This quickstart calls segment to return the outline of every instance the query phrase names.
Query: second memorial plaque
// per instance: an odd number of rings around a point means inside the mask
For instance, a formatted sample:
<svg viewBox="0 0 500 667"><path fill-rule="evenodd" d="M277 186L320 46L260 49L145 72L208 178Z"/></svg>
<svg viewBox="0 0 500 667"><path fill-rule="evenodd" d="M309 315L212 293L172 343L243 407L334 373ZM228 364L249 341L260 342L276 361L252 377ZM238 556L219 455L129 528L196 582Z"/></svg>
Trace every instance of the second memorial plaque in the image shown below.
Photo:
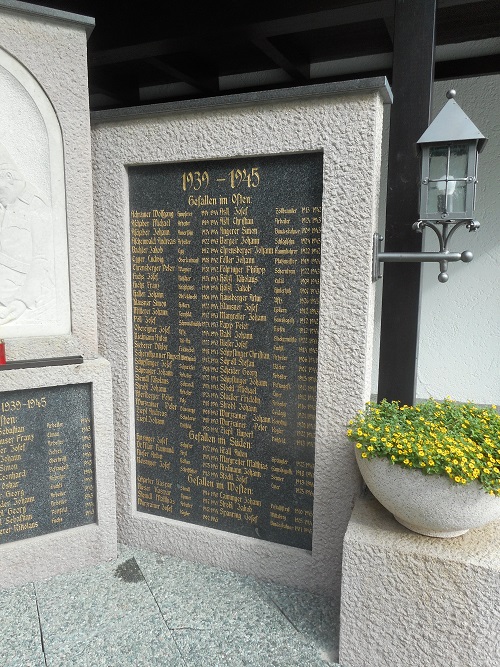
<svg viewBox="0 0 500 667"><path fill-rule="evenodd" d="M313 521L315 420L321 241L322 153L307 153L275 156L129 167L136 440L137 510L149 513L311 550Z"/></svg>

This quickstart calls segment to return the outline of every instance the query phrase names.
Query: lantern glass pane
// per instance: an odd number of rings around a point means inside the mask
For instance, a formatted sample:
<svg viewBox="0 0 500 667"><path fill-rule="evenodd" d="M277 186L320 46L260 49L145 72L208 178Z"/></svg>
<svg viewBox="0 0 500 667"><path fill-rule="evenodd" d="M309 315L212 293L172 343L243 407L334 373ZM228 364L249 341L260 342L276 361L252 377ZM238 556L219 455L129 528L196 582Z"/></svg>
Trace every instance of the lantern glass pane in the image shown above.
<svg viewBox="0 0 500 667"><path fill-rule="evenodd" d="M451 146L450 149L450 159L449 172L450 178L458 179L467 177L468 163L468 144L464 143Z"/></svg>
<svg viewBox="0 0 500 667"><path fill-rule="evenodd" d="M466 181L450 181L448 184L448 194L447 198L448 202L448 213L459 212L464 212L466 207Z"/></svg>
<svg viewBox="0 0 500 667"><path fill-rule="evenodd" d="M428 202L427 211L431 214L435 212L440 214L445 212L446 208L446 181L429 182L428 195Z"/></svg>
<svg viewBox="0 0 500 667"><path fill-rule="evenodd" d="M438 179L446 178L447 172L448 146L441 147L434 146L429 149L429 178L433 180Z"/></svg>

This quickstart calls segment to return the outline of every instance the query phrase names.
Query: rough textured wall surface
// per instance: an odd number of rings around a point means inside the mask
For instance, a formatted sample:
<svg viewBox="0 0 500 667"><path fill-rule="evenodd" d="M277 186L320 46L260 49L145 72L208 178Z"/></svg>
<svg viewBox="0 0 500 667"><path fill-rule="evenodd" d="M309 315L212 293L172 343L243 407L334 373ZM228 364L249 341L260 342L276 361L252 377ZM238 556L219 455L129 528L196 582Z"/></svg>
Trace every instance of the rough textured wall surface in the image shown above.
<svg viewBox="0 0 500 667"><path fill-rule="evenodd" d="M80 354L90 358L97 356L97 330L95 296L95 274L93 244L92 184L85 27L77 23L63 23L54 19L33 17L0 7L0 47L20 62L40 84L53 106L60 124L63 140L70 275L72 336L38 337L8 341L8 355L11 360Z"/></svg>
<svg viewBox="0 0 500 667"><path fill-rule="evenodd" d="M112 361L114 379L119 536L122 541L254 575L258 577L339 596L342 540L360 482L351 447L347 446L344 434L346 421L368 396L372 313L371 257L372 235L376 217L383 101L379 92L354 92L349 94L294 101L278 101L219 109L166 114L138 119L105 122L101 114L93 129L94 184L97 254L99 333L100 351ZM313 553L186 523L140 514L135 511L134 442L129 228L127 165L320 150L324 152L324 182L315 485Z"/></svg>
<svg viewBox="0 0 500 667"><path fill-rule="evenodd" d="M411 532L396 522L388 512L372 497L364 497L357 501L346 535L344 545L339 663L344 667L405 667L416 665L420 667L490 667L500 663L500 612L498 606L498 593L500 585L500 523L496 522L456 538L444 539L425 537Z"/></svg>

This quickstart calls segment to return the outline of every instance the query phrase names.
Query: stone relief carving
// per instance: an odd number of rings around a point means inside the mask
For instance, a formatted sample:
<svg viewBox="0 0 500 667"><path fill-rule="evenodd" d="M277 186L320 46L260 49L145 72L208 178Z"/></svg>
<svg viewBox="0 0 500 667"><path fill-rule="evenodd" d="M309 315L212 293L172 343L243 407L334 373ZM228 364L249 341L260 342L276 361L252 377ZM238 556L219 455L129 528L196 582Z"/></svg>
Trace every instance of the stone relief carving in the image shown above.
<svg viewBox="0 0 500 667"><path fill-rule="evenodd" d="M51 209L31 184L27 182L4 147L0 143L0 326L14 321L23 316L28 319L33 311L48 310L55 305L55 291L54 268L52 259L53 247Z"/></svg>
<svg viewBox="0 0 500 667"><path fill-rule="evenodd" d="M63 147L61 130L54 108L45 92L27 69L4 50L0 49L0 176L0 339L67 334L71 329Z"/></svg>

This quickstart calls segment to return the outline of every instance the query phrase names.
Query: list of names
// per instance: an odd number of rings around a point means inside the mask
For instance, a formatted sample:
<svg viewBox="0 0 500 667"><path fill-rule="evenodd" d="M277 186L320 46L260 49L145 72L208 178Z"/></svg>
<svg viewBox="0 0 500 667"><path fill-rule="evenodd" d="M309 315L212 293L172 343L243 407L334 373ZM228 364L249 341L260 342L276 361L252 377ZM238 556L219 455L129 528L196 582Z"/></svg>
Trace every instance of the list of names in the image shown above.
<svg viewBox="0 0 500 667"><path fill-rule="evenodd" d="M94 449L91 416L91 385L82 384L5 392L0 393L0 544L96 522L94 471Z"/></svg>
<svg viewBox="0 0 500 667"><path fill-rule="evenodd" d="M319 152L278 156L131 167L129 175L136 440L137 510L307 549L312 546L317 355L321 246L322 156Z"/></svg>

